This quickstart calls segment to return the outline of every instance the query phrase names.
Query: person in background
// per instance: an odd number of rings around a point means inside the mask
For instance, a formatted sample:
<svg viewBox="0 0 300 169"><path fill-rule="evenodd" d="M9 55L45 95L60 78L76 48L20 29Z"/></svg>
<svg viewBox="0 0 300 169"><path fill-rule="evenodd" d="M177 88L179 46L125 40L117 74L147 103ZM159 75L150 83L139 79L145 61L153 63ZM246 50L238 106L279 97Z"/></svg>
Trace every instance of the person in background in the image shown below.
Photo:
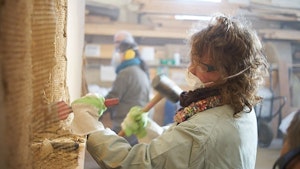
<svg viewBox="0 0 300 169"><path fill-rule="evenodd" d="M114 82L110 91L105 97L106 99L113 98L119 98L119 105L106 109L111 115L112 125L112 130L118 133L121 129L121 124L131 107L138 105L139 106L145 106L149 102L150 92L151 87L150 84L149 74L147 66L141 58L135 42L131 41L125 40L118 43L116 50L118 53L117 57L119 57L120 63L117 64L116 71L117 76ZM135 135L131 135L133 136L125 137L131 145L135 145L138 141Z"/></svg>
<svg viewBox="0 0 300 169"><path fill-rule="evenodd" d="M120 63L120 59L118 49L119 45L121 41L127 41L129 43L136 44L135 40L131 33L127 31L123 30L119 30L121 31L116 32L113 38L114 48L113 54L112 56L111 65L115 67L117 67ZM137 46L136 47L137 49Z"/></svg>
<svg viewBox="0 0 300 169"><path fill-rule="evenodd" d="M280 156L276 161L273 166L273 169L300 169L300 110L298 110L293 117L293 118L287 130L287 132L282 149L281 150Z"/></svg>
<svg viewBox="0 0 300 169"><path fill-rule="evenodd" d="M111 130L100 125L95 125L93 132L88 132L87 149L101 168L122 168L139 169L143 168L168 169L207 169L211 168L226 169L255 169L257 142L257 125L254 107L262 99L257 94L258 89L263 83L264 75L268 73L268 64L262 50L262 45L256 33L249 27L237 18L220 14L213 17L207 27L196 32L190 37L190 55L191 61L186 73L187 82L192 86L191 90L183 92L180 97L180 107L174 117L175 122L168 128L164 130L153 122L145 114L140 106L133 106L122 123L122 129L127 133L132 133L142 138L150 137L150 130L157 133L156 138L151 138L148 143L140 143L132 146L124 139ZM80 122L85 124L90 122L84 120ZM82 113L89 117L91 113ZM128 81L129 77L123 80ZM96 122L98 117L94 117Z"/></svg>

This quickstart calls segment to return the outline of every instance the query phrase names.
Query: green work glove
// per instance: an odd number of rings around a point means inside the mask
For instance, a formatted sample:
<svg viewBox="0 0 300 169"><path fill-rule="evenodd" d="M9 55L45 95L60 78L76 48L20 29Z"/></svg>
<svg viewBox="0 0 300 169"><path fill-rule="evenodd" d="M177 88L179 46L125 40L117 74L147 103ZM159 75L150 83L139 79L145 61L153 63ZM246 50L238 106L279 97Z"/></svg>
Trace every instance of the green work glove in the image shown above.
<svg viewBox="0 0 300 169"><path fill-rule="evenodd" d="M146 136L146 128L148 119L147 115L148 113L143 112L141 107L137 106L135 106L131 108L121 125L124 132L125 132L126 136L130 136L133 134L134 134L139 138Z"/></svg>
<svg viewBox="0 0 300 169"><path fill-rule="evenodd" d="M77 108L83 107L86 108L90 108L90 112L88 113L92 113L93 116L98 116L98 118L100 117L107 108L104 103L105 102L105 98L102 96L97 95L93 94L87 94L87 95L76 100L71 103L72 108L76 107Z"/></svg>
<svg viewBox="0 0 300 169"><path fill-rule="evenodd" d="M74 118L71 124L71 129L74 134L82 135L86 135L92 133L92 132L104 129L103 124L97 120L99 119L99 118L107 108L104 103L105 102L105 98L101 96L98 96L93 94L89 94L76 100L71 103L71 106L74 113Z"/></svg>

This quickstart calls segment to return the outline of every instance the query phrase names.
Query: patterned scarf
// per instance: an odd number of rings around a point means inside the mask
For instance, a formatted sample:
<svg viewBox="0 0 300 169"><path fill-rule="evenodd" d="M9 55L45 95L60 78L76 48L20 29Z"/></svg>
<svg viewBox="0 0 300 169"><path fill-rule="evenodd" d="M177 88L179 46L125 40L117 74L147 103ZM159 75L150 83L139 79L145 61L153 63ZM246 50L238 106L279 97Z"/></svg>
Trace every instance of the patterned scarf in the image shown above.
<svg viewBox="0 0 300 169"><path fill-rule="evenodd" d="M174 121L178 123L178 124L182 122L187 120L189 118L198 113L211 108L216 107L223 105L222 100L220 95L214 95L219 92L218 91L218 90L213 89L210 93L206 98L202 98L199 100L195 102L191 102L189 105L178 110L174 117ZM188 95L185 93L181 94L184 95ZM195 95L195 92L192 94ZM195 91L198 92L199 94L199 91Z"/></svg>

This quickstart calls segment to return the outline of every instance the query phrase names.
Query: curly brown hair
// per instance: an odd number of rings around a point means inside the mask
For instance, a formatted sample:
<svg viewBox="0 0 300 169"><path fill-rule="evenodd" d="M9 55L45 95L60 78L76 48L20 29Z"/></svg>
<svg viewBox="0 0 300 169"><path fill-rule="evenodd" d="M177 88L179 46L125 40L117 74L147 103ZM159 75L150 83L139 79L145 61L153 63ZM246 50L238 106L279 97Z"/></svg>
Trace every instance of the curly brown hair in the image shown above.
<svg viewBox="0 0 300 169"><path fill-rule="evenodd" d="M257 90L263 82L264 75L268 74L268 64L262 50L262 45L255 31L250 28L250 26L238 18L229 17L222 14L220 15L214 16L210 23L206 28L194 33L190 39L190 56L193 63L199 64L201 57L208 56L212 61L213 65L222 76L219 82L219 87L224 104L228 104L232 106L235 112L234 115L238 115L238 113L245 109L245 105L251 111L254 105L258 103L261 99L257 94ZM230 78L225 78L230 76L239 74Z"/></svg>

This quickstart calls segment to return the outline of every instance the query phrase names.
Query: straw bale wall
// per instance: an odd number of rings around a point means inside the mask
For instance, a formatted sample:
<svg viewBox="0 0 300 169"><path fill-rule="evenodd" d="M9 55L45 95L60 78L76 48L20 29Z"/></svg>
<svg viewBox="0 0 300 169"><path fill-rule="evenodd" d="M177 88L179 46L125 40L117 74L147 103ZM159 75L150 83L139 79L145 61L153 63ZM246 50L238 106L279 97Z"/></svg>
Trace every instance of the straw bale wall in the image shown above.
<svg viewBox="0 0 300 169"><path fill-rule="evenodd" d="M0 92L1 122L0 128L3 133L0 158L0 168L18 169L45 168L75 168L76 166L78 152L71 154L71 149L60 151L52 147L54 142L74 142L81 139L72 135L64 127L64 122L52 120L55 115L49 114L48 105L56 101L62 100L69 101L69 96L66 84L66 58L65 54L66 46L66 24L67 0L28 0L24 1L14 0L0 0L0 44L1 48L0 61L0 79L1 77ZM53 144L48 152L49 144Z"/></svg>

